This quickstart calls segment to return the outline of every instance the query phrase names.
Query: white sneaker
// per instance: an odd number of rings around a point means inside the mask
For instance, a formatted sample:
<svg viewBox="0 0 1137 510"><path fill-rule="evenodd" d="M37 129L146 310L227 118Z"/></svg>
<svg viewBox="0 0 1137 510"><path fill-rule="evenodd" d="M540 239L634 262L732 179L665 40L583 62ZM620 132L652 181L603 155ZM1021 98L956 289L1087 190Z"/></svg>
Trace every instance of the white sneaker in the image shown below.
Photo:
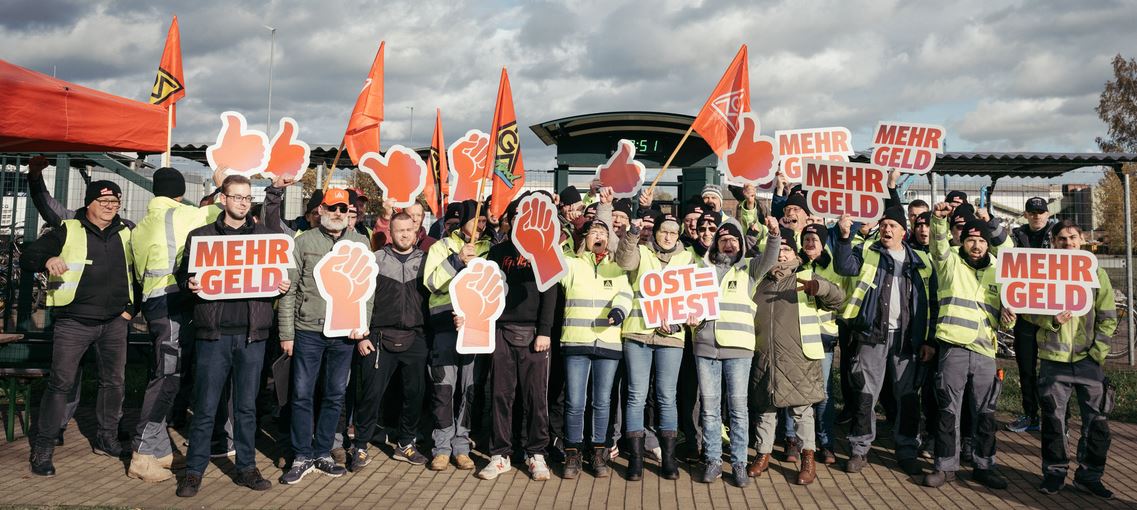
<svg viewBox="0 0 1137 510"><path fill-rule="evenodd" d="M484 480L490 480L494 479L498 476L511 470L511 464L509 459L507 456L493 455L488 465L476 474L477 477Z"/></svg>
<svg viewBox="0 0 1137 510"><path fill-rule="evenodd" d="M542 454L536 454L527 458L526 463L531 475L532 479L536 481L548 481L551 477L551 473Z"/></svg>

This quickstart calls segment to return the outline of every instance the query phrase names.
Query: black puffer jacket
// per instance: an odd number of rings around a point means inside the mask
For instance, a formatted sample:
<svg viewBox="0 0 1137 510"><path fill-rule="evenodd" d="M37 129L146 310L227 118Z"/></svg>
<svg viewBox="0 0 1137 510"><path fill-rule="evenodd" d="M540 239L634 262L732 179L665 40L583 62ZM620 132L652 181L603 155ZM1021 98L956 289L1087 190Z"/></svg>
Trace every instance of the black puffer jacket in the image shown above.
<svg viewBox="0 0 1137 510"><path fill-rule="evenodd" d="M412 249L405 262L400 261L392 245L388 244L374 254L379 268L372 316L370 325L373 330L413 330L422 333L428 314L428 303L429 293L423 283L423 264L425 260L425 253L416 247Z"/></svg>

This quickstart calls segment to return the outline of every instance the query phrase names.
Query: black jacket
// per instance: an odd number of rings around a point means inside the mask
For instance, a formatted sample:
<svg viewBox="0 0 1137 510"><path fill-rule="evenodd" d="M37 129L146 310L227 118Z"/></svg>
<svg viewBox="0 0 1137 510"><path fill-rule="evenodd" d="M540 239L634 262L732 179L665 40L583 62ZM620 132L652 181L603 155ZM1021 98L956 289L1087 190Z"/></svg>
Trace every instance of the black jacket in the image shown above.
<svg viewBox="0 0 1137 510"><path fill-rule="evenodd" d="M498 264L506 277L507 293L504 311L498 320L498 324L512 324L535 326L537 336L551 336L554 323L554 312L556 308L559 285L554 285L542 293L538 291L534 273L528 260L519 253L511 240L492 246L486 258Z"/></svg>
<svg viewBox="0 0 1137 510"><path fill-rule="evenodd" d="M137 307L130 304L132 288L127 283L126 273L129 269L119 232L127 227L117 215L107 228L101 230L89 221L84 207L76 213L76 217L87 233L87 265L77 286L75 296L71 303L56 310L56 316L94 322L108 320L128 311L134 314ZM66 228L58 227L53 229L25 248L20 260L21 267L26 271L35 272L45 271L46 260L61 255L67 235Z"/></svg>
<svg viewBox="0 0 1137 510"><path fill-rule="evenodd" d="M405 262L400 261L392 245L388 244L375 253L378 271L371 325L372 330L404 330L422 333L429 313L428 308L429 293L423 282L423 264L425 260L425 253L416 247L412 249Z"/></svg>
<svg viewBox="0 0 1137 510"><path fill-rule="evenodd" d="M1037 231L1032 230L1028 224L1023 224L1012 229L1012 239L1016 247L1025 248L1051 248L1051 239L1050 235L1053 227L1058 221L1051 217L1046 224L1041 230Z"/></svg>

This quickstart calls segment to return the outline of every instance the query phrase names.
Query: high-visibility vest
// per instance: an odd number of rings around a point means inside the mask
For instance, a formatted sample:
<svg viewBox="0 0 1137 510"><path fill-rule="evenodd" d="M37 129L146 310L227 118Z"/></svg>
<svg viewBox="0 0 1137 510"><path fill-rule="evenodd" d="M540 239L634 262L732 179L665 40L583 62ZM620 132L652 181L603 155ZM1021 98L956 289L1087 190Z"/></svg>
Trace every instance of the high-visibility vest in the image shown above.
<svg viewBox="0 0 1137 510"><path fill-rule="evenodd" d="M1087 315L1073 317L1065 324L1059 325L1054 322L1052 316L1024 316L1025 319L1040 326L1036 337L1038 348L1038 358L1051 361L1070 363L1077 362L1089 356L1101 364L1110 351L1110 342L1118 326L1118 317L1112 284L1105 270L1099 267L1098 274L1100 288L1093 289L1094 306Z"/></svg>
<svg viewBox="0 0 1137 510"><path fill-rule="evenodd" d="M449 262L448 258L453 254L459 253L467 243L462 237L459 229L435 243L429 248L424 264L424 285L430 293L428 301L429 312L432 316L453 310L449 289L450 282L458 272ZM477 257L484 257L489 251L491 244L487 238L475 242L475 253Z"/></svg>
<svg viewBox="0 0 1137 510"><path fill-rule="evenodd" d="M87 240L87 231L79 220L70 219L62 221L62 226L66 231L66 238L60 256L67 265L68 270L60 276L48 275L47 306L52 307L66 306L71 303L74 299L78 285L88 265L87 258L88 251ZM126 282L128 290L128 298L133 304L133 277L131 273L133 258L131 251L131 230L125 227L117 232L123 248L126 271Z"/></svg>
<svg viewBox="0 0 1137 510"><path fill-rule="evenodd" d="M621 327L608 324L608 315L612 309L620 309L627 317L632 305L632 290L625 271L610 257L606 257L600 264L595 264L595 254L586 252L577 257L567 259L568 273L561 281L565 294L564 320L561 339L562 345L587 345L622 352Z"/></svg>
<svg viewBox="0 0 1137 510"><path fill-rule="evenodd" d="M754 317L758 310L753 298L755 289L750 279L749 268L752 258L743 258L724 274L720 283L719 318L712 323L716 343L721 347L755 350L756 345Z"/></svg>
<svg viewBox="0 0 1137 510"><path fill-rule="evenodd" d="M880 253L870 244L864 246L862 253L863 258L860 275L849 280L857 282L852 289L846 305L840 316L846 320L852 320L859 316L863 302L869 290L875 286L876 277L880 266ZM917 250L911 250L923 263L924 267L917 270L926 293L931 287L931 279L935 276L931 258L927 253ZM932 324L931 307L929 306L926 311L928 324ZM936 296L928 296L929 301ZM828 279L828 275L822 275Z"/></svg>
<svg viewBox="0 0 1137 510"><path fill-rule="evenodd" d="M147 214L133 230L131 247L134 254L135 266L135 277L142 280L142 300L146 301L179 291L175 275L184 252L185 242L190 231L214 221L221 212L221 208L213 205L199 208L183 204L167 197L154 197L148 205Z"/></svg>
<svg viewBox="0 0 1137 510"><path fill-rule="evenodd" d="M839 307L835 310L817 310L821 321L822 335L827 338L832 342L838 337L839 333L837 320L849 299L851 293L850 289L854 280L853 278L840 275L835 271L833 261L826 267L819 267L815 264L811 263L807 263L809 268L818 275L841 288L844 292L847 300Z"/></svg>
<svg viewBox="0 0 1137 510"><path fill-rule="evenodd" d="M824 348L823 344L820 312L816 305L816 299L807 295L802 291L796 291L800 339L803 353L807 359L814 360L824 359ZM812 279L813 271L805 267L790 277L805 280ZM759 342L769 340L757 335ZM771 335L777 333L771 331Z"/></svg>
<svg viewBox="0 0 1137 510"><path fill-rule="evenodd" d="M639 334L650 335L655 330L646 326L643 315L643 311L640 305L640 295L639 280L641 275L648 272L657 271L665 267L652 249L640 244L637 248L639 252L639 266L637 270L627 273L634 296L631 311L622 326L622 334ZM688 250L683 250L673 255L665 266L694 264L696 260L692 251ZM675 328L676 332L666 336L679 340L683 340L685 335L682 328Z"/></svg>
<svg viewBox="0 0 1137 510"><path fill-rule="evenodd" d="M961 256L956 248L948 248L943 258L937 261L936 274L938 286L939 316L935 335L942 341L963 347L992 358L996 355L997 330L1000 325L1001 306L1000 287L995 278L998 265L996 255L990 255L990 266L977 270L972 268ZM946 219L934 217L932 222L933 250L942 249L948 238Z"/></svg>

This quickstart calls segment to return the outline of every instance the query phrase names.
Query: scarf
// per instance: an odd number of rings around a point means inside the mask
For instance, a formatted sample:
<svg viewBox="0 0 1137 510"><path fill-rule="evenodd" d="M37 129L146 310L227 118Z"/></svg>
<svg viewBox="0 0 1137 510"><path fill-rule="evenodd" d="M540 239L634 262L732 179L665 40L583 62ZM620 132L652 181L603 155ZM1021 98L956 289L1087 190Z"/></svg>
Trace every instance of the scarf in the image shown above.
<svg viewBox="0 0 1137 510"><path fill-rule="evenodd" d="M799 258L795 257L785 262L779 262L771 269L770 274L773 280L780 281L788 277L793 277L801 263Z"/></svg>

